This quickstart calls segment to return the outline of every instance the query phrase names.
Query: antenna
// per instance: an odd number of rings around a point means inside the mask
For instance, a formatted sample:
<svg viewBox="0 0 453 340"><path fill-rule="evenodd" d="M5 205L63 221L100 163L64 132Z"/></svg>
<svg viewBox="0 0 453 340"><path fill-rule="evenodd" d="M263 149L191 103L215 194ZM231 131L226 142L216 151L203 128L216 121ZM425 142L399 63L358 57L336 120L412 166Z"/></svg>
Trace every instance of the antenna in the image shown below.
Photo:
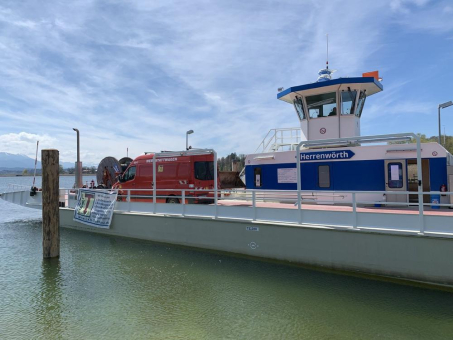
<svg viewBox="0 0 453 340"><path fill-rule="evenodd" d="M326 65L326 69L328 69L328 34L326 34L327 44L327 54Z"/></svg>
<svg viewBox="0 0 453 340"><path fill-rule="evenodd" d="M326 58L326 67L325 69L321 69L318 73L318 77L317 82L326 81L328 81L332 79L331 76L331 74L335 72L337 70L331 70L329 69L328 60L329 53L328 44L328 34L326 34L327 51Z"/></svg>

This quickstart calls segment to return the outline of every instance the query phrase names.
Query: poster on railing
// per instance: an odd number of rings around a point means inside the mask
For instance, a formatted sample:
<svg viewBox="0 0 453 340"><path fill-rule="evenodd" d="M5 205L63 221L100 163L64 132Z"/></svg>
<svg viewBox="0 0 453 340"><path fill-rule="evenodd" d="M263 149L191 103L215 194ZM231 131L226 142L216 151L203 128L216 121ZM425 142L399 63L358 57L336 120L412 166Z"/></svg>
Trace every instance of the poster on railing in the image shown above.
<svg viewBox="0 0 453 340"><path fill-rule="evenodd" d="M113 214L115 203L117 199L117 191L101 190L97 190L79 189L77 204L74 210L74 216L73 220L81 223L95 227L108 229L110 226Z"/></svg>

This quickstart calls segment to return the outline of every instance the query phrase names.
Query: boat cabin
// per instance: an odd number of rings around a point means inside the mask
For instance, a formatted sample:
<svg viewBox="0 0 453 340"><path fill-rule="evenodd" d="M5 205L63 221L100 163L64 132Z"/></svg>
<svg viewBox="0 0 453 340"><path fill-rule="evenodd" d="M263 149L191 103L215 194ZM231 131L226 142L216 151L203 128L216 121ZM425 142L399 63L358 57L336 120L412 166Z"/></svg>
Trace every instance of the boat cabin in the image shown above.
<svg viewBox="0 0 453 340"><path fill-rule="evenodd" d="M330 69L324 69L319 72L320 76L317 82L309 84L291 87L277 94L277 99L287 102L293 105L300 123L302 135L301 140L316 140L360 136L360 120L367 97L382 91L383 87L379 80L378 72L365 73L362 77L330 79ZM327 71L329 78L325 77Z"/></svg>

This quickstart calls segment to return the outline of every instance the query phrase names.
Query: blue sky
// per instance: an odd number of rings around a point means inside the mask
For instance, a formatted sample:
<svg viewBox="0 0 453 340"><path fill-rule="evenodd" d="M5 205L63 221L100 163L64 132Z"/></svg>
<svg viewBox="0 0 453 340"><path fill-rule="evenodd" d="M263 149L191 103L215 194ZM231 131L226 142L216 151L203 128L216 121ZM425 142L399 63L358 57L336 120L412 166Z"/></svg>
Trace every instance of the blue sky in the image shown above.
<svg viewBox="0 0 453 340"><path fill-rule="evenodd" d="M451 85L453 52L453 5L451 1L410 0L274 1L153 1L149 0L121 1L117 0L31 1L3 0L0 5L0 151L25 154L34 157L36 139L42 148L59 148L61 161L75 161L76 137L73 127L80 129L82 161L96 164L105 156L124 157L128 146L130 156L134 157L146 151L179 150L185 148L185 132L190 129L196 130L190 137L190 146L216 149L221 156L231 152L252 153L270 128L299 126L294 109L287 103L276 100L277 89L313 82L317 77L317 71L325 65L325 34L329 33L329 65L337 71L334 76L360 76L363 72L380 70L385 91L369 98L362 117L362 135L418 131L430 136L437 134L437 105L453 99L453 89ZM453 135L453 106L441 112L447 134Z"/></svg>

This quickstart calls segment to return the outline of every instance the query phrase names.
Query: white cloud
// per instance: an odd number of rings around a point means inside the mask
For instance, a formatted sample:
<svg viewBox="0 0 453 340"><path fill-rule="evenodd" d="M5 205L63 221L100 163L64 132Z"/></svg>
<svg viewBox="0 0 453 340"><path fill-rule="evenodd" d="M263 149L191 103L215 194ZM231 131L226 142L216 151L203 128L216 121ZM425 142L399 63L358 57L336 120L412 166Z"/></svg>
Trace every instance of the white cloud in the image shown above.
<svg viewBox="0 0 453 340"><path fill-rule="evenodd" d="M24 132L18 133L11 133L0 135L0 151L6 151L11 153L22 154L26 155L30 157L35 158L36 146L38 140L40 143L40 149L45 148L50 148L55 147L56 139L46 134L42 135Z"/></svg>
<svg viewBox="0 0 453 340"><path fill-rule="evenodd" d="M400 11L406 13L410 12L409 8L412 6L422 7L424 6L432 0L391 0L390 5L391 9L395 11Z"/></svg>
<svg viewBox="0 0 453 340"><path fill-rule="evenodd" d="M429 0L395 0L391 2L391 7L393 11L397 12L397 16L393 19L398 23L404 27L423 32L430 31L436 33L444 33L453 31L453 23L451 19L451 13L452 9L450 0L444 0L433 2Z"/></svg>

